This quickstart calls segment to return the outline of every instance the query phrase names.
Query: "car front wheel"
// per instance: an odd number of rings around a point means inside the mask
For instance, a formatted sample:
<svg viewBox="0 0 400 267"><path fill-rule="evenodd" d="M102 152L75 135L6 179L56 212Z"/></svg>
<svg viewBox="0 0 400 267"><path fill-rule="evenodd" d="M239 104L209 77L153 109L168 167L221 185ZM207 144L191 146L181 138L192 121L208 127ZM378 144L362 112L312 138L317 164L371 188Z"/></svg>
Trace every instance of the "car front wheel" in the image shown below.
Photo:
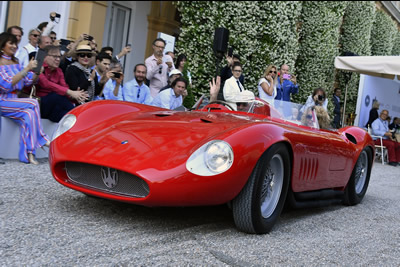
<svg viewBox="0 0 400 267"><path fill-rule="evenodd" d="M285 145L281 144L276 144L268 149L258 161L248 181L238 196L234 199L232 204L234 220L238 229L244 232L251 233L262 234L270 232L278 219L284 206L289 184L291 169L289 154Z"/></svg>

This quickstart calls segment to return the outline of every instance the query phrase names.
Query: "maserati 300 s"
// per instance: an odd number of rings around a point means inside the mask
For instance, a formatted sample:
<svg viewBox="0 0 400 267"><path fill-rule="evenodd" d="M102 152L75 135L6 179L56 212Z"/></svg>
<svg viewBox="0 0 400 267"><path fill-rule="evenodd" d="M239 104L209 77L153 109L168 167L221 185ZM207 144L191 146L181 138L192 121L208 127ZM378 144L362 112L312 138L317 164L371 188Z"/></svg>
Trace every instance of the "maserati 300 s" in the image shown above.
<svg viewBox="0 0 400 267"><path fill-rule="evenodd" d="M266 233L271 230L279 217L285 202L295 207L310 207L335 203L349 205L359 204L367 191L374 155L374 143L366 131L357 127L347 127L337 130L320 129L314 109L301 117L292 115L299 112L299 107L286 105L277 101L272 105L258 99L249 103L247 111L235 111L225 102L210 103L201 109L189 111L173 111L151 106L119 101L95 101L75 108L62 119L51 143L49 159L52 173L56 180L63 185L88 195L147 206L193 206L216 205L228 203L232 210L235 223L239 230L249 233Z"/></svg>

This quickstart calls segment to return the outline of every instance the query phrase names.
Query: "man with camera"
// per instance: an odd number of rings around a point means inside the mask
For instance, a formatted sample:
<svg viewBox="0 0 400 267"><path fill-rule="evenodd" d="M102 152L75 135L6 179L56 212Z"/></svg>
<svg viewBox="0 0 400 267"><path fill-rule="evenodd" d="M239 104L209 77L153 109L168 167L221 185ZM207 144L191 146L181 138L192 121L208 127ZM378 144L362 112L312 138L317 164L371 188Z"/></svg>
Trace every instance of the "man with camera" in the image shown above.
<svg viewBox="0 0 400 267"><path fill-rule="evenodd" d="M289 74L289 66L285 64L282 64L280 70L277 86L277 94L275 98L276 99L290 102L291 100L291 94L295 94L298 93L298 89L299 89L297 84L296 77L293 75Z"/></svg>
<svg viewBox="0 0 400 267"><path fill-rule="evenodd" d="M164 55L163 51L164 51L166 44L165 40L161 39L162 38L158 38L153 41L152 49L153 47L153 55L149 57L145 60L145 64L147 68L147 74L146 78L150 83L149 85L151 94L153 98L156 97L162 87L167 86L168 80L167 74L172 71L175 67L172 58L168 55Z"/></svg>
<svg viewBox="0 0 400 267"><path fill-rule="evenodd" d="M109 100L123 100L123 82L124 76L122 68L121 63L115 60L113 60L110 65L110 70L105 74L108 79L103 89L104 99Z"/></svg>

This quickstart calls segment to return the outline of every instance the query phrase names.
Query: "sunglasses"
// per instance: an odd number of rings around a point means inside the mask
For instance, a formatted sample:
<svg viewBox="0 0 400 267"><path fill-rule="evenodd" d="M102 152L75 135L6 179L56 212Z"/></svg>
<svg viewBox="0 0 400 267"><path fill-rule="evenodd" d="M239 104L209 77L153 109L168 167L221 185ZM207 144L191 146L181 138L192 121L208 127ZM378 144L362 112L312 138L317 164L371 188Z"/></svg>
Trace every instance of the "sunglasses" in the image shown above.
<svg viewBox="0 0 400 267"><path fill-rule="evenodd" d="M91 58L92 56L92 54L78 54L79 57L84 58L84 57Z"/></svg>
<svg viewBox="0 0 400 267"><path fill-rule="evenodd" d="M236 102L237 106L248 106L248 103L246 102L237 102L237 104Z"/></svg>
<svg viewBox="0 0 400 267"><path fill-rule="evenodd" d="M306 119L312 119L312 115L306 115Z"/></svg>
<svg viewBox="0 0 400 267"><path fill-rule="evenodd" d="M269 71L269 73L275 73L276 74L278 72L274 71L270 70L272 71Z"/></svg>
<svg viewBox="0 0 400 267"><path fill-rule="evenodd" d="M30 34L36 38L40 36L41 35L35 34Z"/></svg>

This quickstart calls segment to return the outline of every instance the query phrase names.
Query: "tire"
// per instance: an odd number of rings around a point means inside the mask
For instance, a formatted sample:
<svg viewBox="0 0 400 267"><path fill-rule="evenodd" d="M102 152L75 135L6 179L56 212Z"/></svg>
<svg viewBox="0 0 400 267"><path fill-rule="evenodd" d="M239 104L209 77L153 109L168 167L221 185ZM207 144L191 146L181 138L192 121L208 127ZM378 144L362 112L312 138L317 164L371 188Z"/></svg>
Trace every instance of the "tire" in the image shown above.
<svg viewBox="0 0 400 267"><path fill-rule="evenodd" d="M291 168L289 152L284 144L276 144L269 148L258 161L253 171L246 184L242 190L232 203L233 215L236 226L239 230L247 233L262 234L270 232L278 219L282 211L286 197L290 180Z"/></svg>
<svg viewBox="0 0 400 267"><path fill-rule="evenodd" d="M345 189L344 200L344 205L355 205L361 202L363 198L366 193L369 183L371 171L372 163L372 153L370 148L364 148L359 157L352 172L351 176L347 185Z"/></svg>

